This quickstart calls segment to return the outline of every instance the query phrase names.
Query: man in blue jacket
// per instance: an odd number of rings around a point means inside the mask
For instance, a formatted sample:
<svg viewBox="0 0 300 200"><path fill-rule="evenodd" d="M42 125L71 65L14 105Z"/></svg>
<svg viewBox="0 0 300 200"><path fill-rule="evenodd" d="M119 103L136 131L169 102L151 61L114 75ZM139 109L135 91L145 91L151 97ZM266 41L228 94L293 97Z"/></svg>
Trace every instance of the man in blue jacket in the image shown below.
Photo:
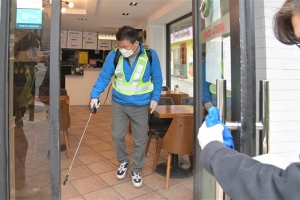
<svg viewBox="0 0 300 200"><path fill-rule="evenodd" d="M145 158L145 150L147 138L148 116L148 109L150 104L151 113L154 111L160 98L160 94L162 89L162 74L159 59L156 52L151 48L151 61L148 57L145 48L142 43L138 41L138 35L136 29L128 26L123 26L116 34L118 46L118 50L112 50L108 55L103 65L102 71L93 87L90 97L91 98L90 105L91 109L94 106L98 107L98 100L99 96L105 89L109 83L113 75L114 77L113 81L112 100L112 136L118 160L120 165L116 173L117 179L124 179L128 168L130 164L129 156L126 150L125 135L126 137L126 126L129 118L131 123L131 127L134 143L132 155L133 165L131 169L132 182L134 187L141 187L143 183L141 173ZM119 56L119 60L116 67L114 61L117 53Z"/></svg>

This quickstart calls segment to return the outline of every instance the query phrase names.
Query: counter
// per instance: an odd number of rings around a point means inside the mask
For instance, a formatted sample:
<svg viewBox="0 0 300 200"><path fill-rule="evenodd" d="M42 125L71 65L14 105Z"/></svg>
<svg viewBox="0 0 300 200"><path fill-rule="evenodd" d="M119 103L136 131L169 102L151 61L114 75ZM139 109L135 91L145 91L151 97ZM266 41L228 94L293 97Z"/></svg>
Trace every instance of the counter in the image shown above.
<svg viewBox="0 0 300 200"><path fill-rule="evenodd" d="M70 98L70 105L89 105L90 98L90 94L93 86L98 77L101 70L100 68L85 68L84 71L83 75L65 75L65 87L67 91L67 93ZM104 92L100 95L100 100L101 104L103 104L107 95L109 85L108 85ZM112 85L111 87L105 104L107 105L111 105L111 95Z"/></svg>

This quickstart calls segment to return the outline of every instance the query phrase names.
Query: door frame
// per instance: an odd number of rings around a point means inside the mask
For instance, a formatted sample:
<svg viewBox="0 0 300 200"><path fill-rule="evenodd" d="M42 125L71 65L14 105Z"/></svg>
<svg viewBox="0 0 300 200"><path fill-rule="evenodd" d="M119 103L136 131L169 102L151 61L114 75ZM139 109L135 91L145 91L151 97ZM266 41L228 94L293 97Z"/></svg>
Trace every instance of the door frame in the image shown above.
<svg viewBox="0 0 300 200"><path fill-rule="evenodd" d="M59 200L61 197L61 185L60 162L59 127L59 103L60 93L59 95L60 87L59 65L60 45L60 29L61 7L61 1L53 0L51 10L51 24L50 41L51 45L50 50L51 57L50 58L50 74L51 78L50 85L50 123L49 127L50 131L50 148L51 152L50 159L50 175L51 183L50 187L51 191L50 198ZM0 180L0 194L3 199L10 199L10 176L9 165L10 167L9 158L9 119L9 73L8 64L9 48L10 13L10 0L0 0L1 5L0 23L1 27L0 32L0 67L0 91L4 91L0 98L0 134L0 159L0 176L2 177Z"/></svg>
<svg viewBox="0 0 300 200"><path fill-rule="evenodd" d="M50 108L50 116L49 121L50 127L50 152L51 150L50 159L50 175L51 183L50 187L51 191L51 199L56 200L61 200L61 181L60 158L60 52L60 41L61 19L61 1L53 0L51 10L50 48L50 82L50 96L49 94L50 102L49 106Z"/></svg>
<svg viewBox="0 0 300 200"><path fill-rule="evenodd" d="M231 131L235 142L236 150L250 156L254 156L256 151L256 91L256 77L255 46L254 5L254 1L242 0L229 0L230 16L231 53L231 79L232 83L231 100L232 107L231 114L231 120L241 122L242 125L240 130L236 131ZM200 67L202 58L200 41L201 23L199 8L202 0L192 0L193 26L193 37L194 85L194 152L194 171L193 194L193 199L201 199L203 195L203 190L202 186L204 174L204 169L200 159L201 149L198 144L197 134L202 122L200 113L202 113L202 89L201 85L202 81L202 71Z"/></svg>
<svg viewBox="0 0 300 200"><path fill-rule="evenodd" d="M0 91L5 91L0 97L0 134L0 151L0 176L2 177L0 180L0 190L1 198L5 199L9 199L9 186L10 182L9 175L9 118L8 112L9 110L8 104L9 92L9 78L8 80L9 74L8 63L9 31L10 1L6 0L1 0L0 3L1 3L0 24L1 27L0 32L0 53L1 51L0 58Z"/></svg>

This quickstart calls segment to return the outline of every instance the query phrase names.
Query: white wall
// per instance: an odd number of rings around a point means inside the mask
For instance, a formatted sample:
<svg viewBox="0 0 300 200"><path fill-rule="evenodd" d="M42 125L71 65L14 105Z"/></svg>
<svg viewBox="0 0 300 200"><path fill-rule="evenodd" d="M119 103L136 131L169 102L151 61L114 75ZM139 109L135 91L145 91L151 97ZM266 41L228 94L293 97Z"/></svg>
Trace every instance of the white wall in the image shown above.
<svg viewBox="0 0 300 200"><path fill-rule="evenodd" d="M299 161L300 145L300 62L300 51L298 47L284 45L277 41L272 30L272 23L274 15L283 4L284 0L256 0L255 3L256 51L256 64L257 68L256 72L257 80L257 89L259 86L259 80L269 80L270 92L270 153L274 153L279 155L288 162L292 162Z"/></svg>

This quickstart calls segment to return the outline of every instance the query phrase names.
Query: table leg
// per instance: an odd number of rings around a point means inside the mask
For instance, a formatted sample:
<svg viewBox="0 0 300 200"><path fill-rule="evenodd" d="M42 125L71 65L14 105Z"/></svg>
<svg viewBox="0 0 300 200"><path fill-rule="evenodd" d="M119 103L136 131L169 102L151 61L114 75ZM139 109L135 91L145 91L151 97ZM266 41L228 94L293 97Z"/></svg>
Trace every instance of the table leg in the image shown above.
<svg viewBox="0 0 300 200"><path fill-rule="evenodd" d="M178 160L178 155L176 154L172 154L172 164L170 172L170 178L179 178L177 179L183 178L187 178L193 175L193 171L192 166L190 168L186 169L183 168L179 165ZM166 176L166 173L167 163L162 163L158 165L157 164L156 171L157 173L163 176Z"/></svg>

